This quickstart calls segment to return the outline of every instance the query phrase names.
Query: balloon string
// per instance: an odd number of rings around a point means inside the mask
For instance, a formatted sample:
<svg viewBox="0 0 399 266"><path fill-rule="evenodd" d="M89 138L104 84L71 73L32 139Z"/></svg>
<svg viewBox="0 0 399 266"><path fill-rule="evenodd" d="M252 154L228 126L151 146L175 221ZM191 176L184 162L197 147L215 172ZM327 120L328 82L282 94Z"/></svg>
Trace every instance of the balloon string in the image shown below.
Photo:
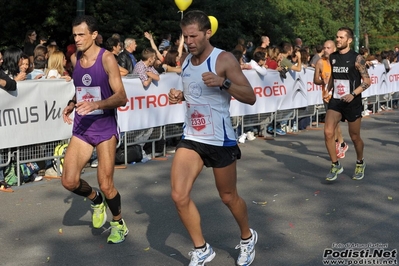
<svg viewBox="0 0 399 266"><path fill-rule="evenodd" d="M178 14L180 12L181 14L181 21L183 18L183 11L179 11L178 10Z"/></svg>

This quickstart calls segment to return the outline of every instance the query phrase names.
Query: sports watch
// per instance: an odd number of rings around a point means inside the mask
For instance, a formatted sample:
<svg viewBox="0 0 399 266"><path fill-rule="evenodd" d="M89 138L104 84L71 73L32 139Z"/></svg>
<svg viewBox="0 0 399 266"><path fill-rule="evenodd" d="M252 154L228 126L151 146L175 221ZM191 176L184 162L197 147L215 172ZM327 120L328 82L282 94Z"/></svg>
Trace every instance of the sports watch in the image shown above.
<svg viewBox="0 0 399 266"><path fill-rule="evenodd" d="M229 90L227 89L229 89L231 85L231 81L230 80L226 78L223 82L221 87L219 88L221 89Z"/></svg>

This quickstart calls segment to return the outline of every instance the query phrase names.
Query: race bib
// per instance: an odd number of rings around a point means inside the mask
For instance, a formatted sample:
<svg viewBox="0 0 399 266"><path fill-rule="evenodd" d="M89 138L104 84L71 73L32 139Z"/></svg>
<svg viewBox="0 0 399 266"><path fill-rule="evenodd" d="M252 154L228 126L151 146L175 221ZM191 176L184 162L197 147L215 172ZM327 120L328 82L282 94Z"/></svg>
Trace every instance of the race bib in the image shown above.
<svg viewBox="0 0 399 266"><path fill-rule="evenodd" d="M214 131L211 114L211 109L209 105L205 104L188 104L187 107L189 117L188 122L189 124L187 128L188 130L187 135L200 136L207 136L214 135Z"/></svg>
<svg viewBox="0 0 399 266"><path fill-rule="evenodd" d="M349 80L334 79L334 89L333 98L336 99L340 99L341 97L350 93L350 87Z"/></svg>
<svg viewBox="0 0 399 266"><path fill-rule="evenodd" d="M101 95L101 88L98 86L94 87L77 87L76 90L76 96L77 102L83 102L81 101L89 102L93 102L102 100ZM103 110L95 110L91 112L86 115L98 115L103 114Z"/></svg>

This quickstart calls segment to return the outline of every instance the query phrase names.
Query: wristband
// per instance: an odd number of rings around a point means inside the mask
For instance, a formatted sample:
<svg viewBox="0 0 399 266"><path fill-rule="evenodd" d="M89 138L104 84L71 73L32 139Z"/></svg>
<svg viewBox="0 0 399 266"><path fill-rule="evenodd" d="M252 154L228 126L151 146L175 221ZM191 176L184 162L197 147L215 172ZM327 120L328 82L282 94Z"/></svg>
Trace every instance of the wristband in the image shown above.
<svg viewBox="0 0 399 266"><path fill-rule="evenodd" d="M69 100L67 104L68 107L70 104L70 103L74 103L74 105L76 105L76 101L74 100Z"/></svg>
<svg viewBox="0 0 399 266"><path fill-rule="evenodd" d="M350 94L354 97L356 97L357 96L355 92L354 91Z"/></svg>

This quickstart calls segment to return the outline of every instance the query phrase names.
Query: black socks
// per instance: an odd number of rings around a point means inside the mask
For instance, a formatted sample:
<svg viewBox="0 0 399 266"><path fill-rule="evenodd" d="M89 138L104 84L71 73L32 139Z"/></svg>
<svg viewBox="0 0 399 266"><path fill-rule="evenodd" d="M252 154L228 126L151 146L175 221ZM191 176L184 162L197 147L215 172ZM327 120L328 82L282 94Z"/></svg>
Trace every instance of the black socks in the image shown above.
<svg viewBox="0 0 399 266"><path fill-rule="evenodd" d="M242 241L246 241L252 238L252 233L251 236L245 239L241 238Z"/></svg>
<svg viewBox="0 0 399 266"><path fill-rule="evenodd" d="M121 218L118 220L112 220L113 222L117 222L121 225L123 225L123 219Z"/></svg>
<svg viewBox="0 0 399 266"><path fill-rule="evenodd" d="M104 201L103 200L101 193L100 194L97 190L96 192L96 196L92 199L93 204L96 205L100 204Z"/></svg>
<svg viewBox="0 0 399 266"><path fill-rule="evenodd" d="M203 252L206 251L206 243L204 243L204 245L199 247L195 247L195 249L201 249Z"/></svg>

